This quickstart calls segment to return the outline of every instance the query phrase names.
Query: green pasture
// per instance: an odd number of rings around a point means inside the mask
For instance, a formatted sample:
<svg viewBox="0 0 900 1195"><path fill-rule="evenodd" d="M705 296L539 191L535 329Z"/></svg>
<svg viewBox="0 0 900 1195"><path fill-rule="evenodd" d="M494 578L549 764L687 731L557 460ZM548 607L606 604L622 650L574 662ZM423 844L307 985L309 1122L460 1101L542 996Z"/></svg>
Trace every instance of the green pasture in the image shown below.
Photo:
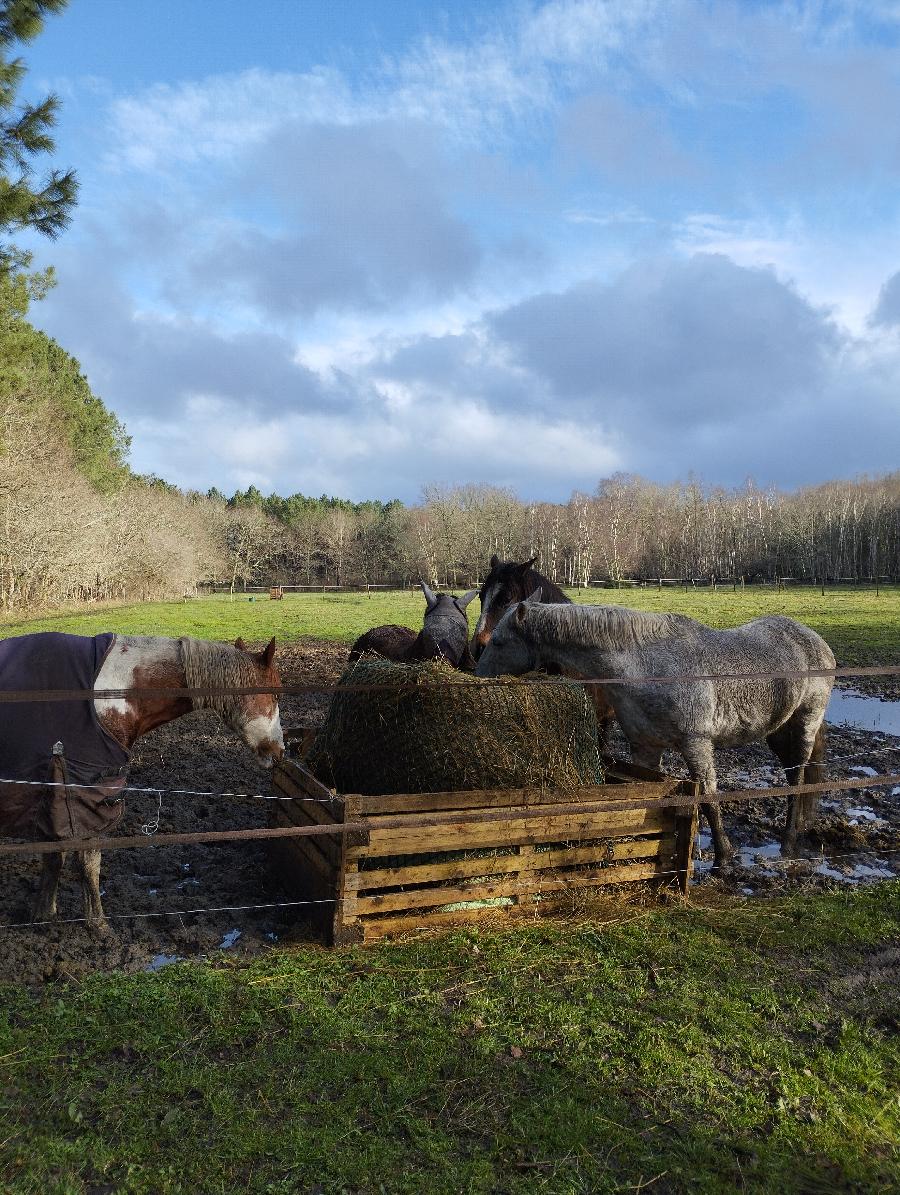
<svg viewBox="0 0 900 1195"><path fill-rule="evenodd" d="M489 931L461 931L438 938L329 952L311 945L275 949L263 959L170 965L157 973L101 975L36 994L7 986L0 1007L0 1179L4 1192L43 1194L224 1192L421 1195L638 1192L884 1192L900 1190L900 1039L890 961L900 943L900 882L852 893L804 894L773 902L724 901L651 908L612 904L592 921Z"/></svg>
<svg viewBox="0 0 900 1195"><path fill-rule="evenodd" d="M420 628L425 601L417 590L370 593L317 593L289 594L281 601L271 601L267 595L236 595L234 602L225 595L177 601L94 608L26 620L11 619L0 623L0 637L50 630L87 634L113 630L120 633L175 636L186 634L208 639L262 641L274 636L281 642L292 642L308 636L350 643L370 627L390 622ZM717 627L733 626L765 613L787 613L822 633L843 664L900 663L900 587L875 590L858 587L827 588L824 594L812 587L777 590L771 586L748 587L744 590L648 588L569 590L574 601L616 603L648 610L683 613ZM479 609L477 600L468 608L473 626Z"/></svg>

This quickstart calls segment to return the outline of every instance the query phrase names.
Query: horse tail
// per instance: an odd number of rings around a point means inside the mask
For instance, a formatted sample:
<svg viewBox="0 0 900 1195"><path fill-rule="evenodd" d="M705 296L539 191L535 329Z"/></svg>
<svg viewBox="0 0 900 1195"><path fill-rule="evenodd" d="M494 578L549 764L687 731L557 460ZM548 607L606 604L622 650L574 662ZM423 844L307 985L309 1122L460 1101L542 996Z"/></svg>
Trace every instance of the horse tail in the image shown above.
<svg viewBox="0 0 900 1195"><path fill-rule="evenodd" d="M824 720L817 731L809 761L804 770L804 782L808 784L824 783L826 779L825 771L826 727ZM801 828L809 828L815 820L821 793L812 793L798 796L798 823Z"/></svg>

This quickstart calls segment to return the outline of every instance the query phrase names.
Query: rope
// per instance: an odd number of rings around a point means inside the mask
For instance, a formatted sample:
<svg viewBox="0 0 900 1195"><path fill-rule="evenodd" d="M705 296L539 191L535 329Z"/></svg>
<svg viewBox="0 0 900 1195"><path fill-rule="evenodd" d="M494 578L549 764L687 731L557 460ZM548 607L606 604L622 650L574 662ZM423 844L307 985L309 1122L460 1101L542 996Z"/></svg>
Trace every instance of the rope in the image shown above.
<svg viewBox="0 0 900 1195"><path fill-rule="evenodd" d="M388 689L392 691L439 689L444 687L443 683L409 685L399 681L395 684L309 683L286 686L258 686L187 688L136 686L118 689L32 690L0 690L0 703L49 702L76 700L121 700L140 694L161 696L174 693L192 698L267 695L279 697L333 692L339 689L343 692L361 692ZM675 684L687 681L765 680L804 677L900 676L900 665L758 672L730 672L685 674L629 678L594 677L560 678L550 677L536 681L526 678L517 678L520 684L571 684L573 679L583 685L602 685ZM456 682L457 686L510 685L510 678L475 678Z"/></svg>
<svg viewBox="0 0 900 1195"><path fill-rule="evenodd" d="M366 834L371 830L427 828L450 825L480 825L511 820L524 821L539 817L560 817L602 813L615 814L641 810L684 809L704 804L733 803L758 799L769 800L791 795L810 795L900 784L900 773L834 780L814 784L770 787L703 794L692 793L636 801L629 798L577 799L584 790L573 790L571 803L530 803L531 792L542 797L541 790L520 789L522 805L504 808L452 810L419 815L369 815L360 820L286 827L157 834L153 845L171 845L179 843L228 843L244 840L327 835ZM146 838L140 835L111 838L71 838L60 841L27 842L0 844L0 855L61 853L67 851L98 851L124 849L146 845Z"/></svg>

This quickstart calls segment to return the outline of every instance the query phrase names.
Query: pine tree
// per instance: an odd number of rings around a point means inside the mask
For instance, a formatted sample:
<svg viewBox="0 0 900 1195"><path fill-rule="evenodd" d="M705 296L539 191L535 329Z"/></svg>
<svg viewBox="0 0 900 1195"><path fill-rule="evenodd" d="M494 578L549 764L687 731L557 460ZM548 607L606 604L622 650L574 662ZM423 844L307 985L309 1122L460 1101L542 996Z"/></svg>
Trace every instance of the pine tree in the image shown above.
<svg viewBox="0 0 900 1195"><path fill-rule="evenodd" d="M16 96L26 70L24 60L11 56L13 46L31 41L40 33L46 16L61 12L69 0L0 0L0 235L33 229L50 238L55 238L68 224L76 201L78 184L74 171L53 170L42 180L35 179L34 160L39 155L52 152L55 144L49 132L55 123L59 107L59 98L52 94L36 105L16 105ZM31 256L10 243L0 240L0 276L8 277L16 271L29 268Z"/></svg>

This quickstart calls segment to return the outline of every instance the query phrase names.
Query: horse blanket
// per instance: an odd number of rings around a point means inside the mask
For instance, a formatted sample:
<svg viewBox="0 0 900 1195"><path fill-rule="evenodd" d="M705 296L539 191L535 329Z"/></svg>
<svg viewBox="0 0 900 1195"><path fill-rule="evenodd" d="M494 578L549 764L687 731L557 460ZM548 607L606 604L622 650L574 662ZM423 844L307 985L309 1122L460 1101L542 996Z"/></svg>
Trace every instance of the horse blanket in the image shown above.
<svg viewBox="0 0 900 1195"><path fill-rule="evenodd" d="M116 637L110 633L87 637L51 632L0 640L0 781L60 782L55 787L0 782L0 833L29 838L60 838L88 836L111 830L119 821L123 811L122 793L130 754L102 728L92 699L45 701L3 701L3 692L45 690L91 690ZM62 743L62 757L52 751L56 743Z"/></svg>

